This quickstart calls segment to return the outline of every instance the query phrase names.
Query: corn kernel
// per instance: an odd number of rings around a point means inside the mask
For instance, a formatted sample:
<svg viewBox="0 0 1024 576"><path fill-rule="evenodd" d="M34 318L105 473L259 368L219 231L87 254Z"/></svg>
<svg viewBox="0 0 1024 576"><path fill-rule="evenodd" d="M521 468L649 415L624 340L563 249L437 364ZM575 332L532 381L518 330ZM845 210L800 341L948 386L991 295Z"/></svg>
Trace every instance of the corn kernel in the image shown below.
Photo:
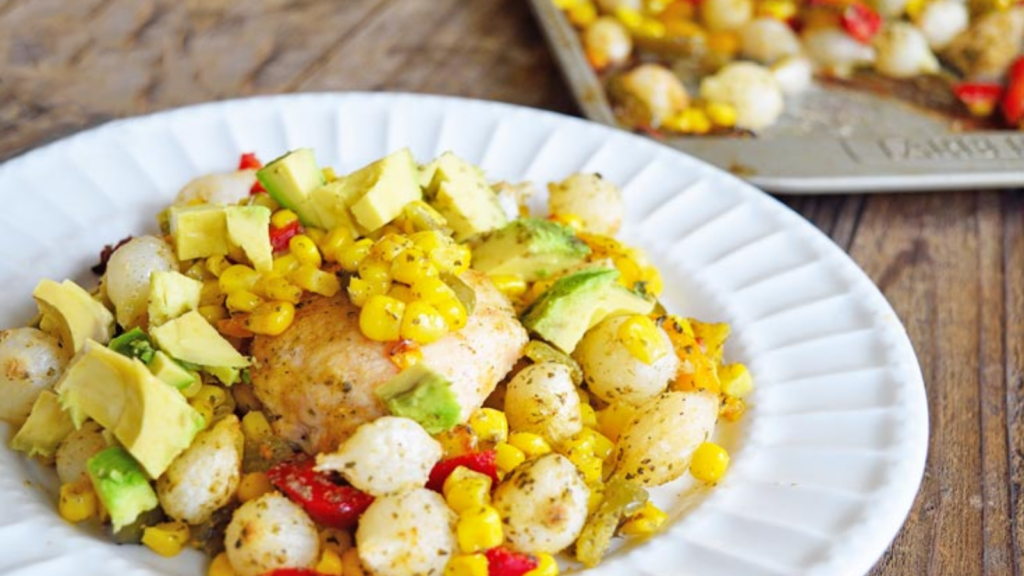
<svg viewBox="0 0 1024 576"><path fill-rule="evenodd" d="M456 555L451 558L445 568L444 576L488 576L488 561L486 556L482 554L469 554L467 555Z"/></svg>
<svg viewBox="0 0 1024 576"><path fill-rule="evenodd" d="M746 411L746 402L741 398L726 395L719 411L719 416L729 422L735 422L739 420Z"/></svg>
<svg viewBox="0 0 1024 576"><path fill-rule="evenodd" d="M930 0L908 0L904 7L904 11L912 20L916 21L930 2ZM981 2L972 2L976 5ZM989 2L990 4L994 4L994 2Z"/></svg>
<svg viewBox="0 0 1024 576"><path fill-rule="evenodd" d="M254 333L273 336L280 335L294 322L295 308L291 302L283 301L273 301L261 304L254 310L246 321L246 327Z"/></svg>
<svg viewBox="0 0 1024 576"><path fill-rule="evenodd" d="M648 501L641 509L630 517L621 527L619 531L622 535L639 536L645 536L653 534L660 529L667 519L667 514Z"/></svg>
<svg viewBox="0 0 1024 576"><path fill-rule="evenodd" d="M370 251L374 244L372 240L365 238L346 245L339 250L336 256L337 261L346 272L356 272L364 259L368 257Z"/></svg>
<svg viewBox="0 0 1024 576"><path fill-rule="evenodd" d="M411 285L422 279L437 276L439 271L436 266L420 248L412 247L403 251L395 257L391 264L390 273L394 280Z"/></svg>
<svg viewBox="0 0 1024 576"><path fill-rule="evenodd" d="M224 269L218 280L218 287L222 293L228 294L242 290L252 290L260 278L260 274L248 266L236 264Z"/></svg>
<svg viewBox="0 0 1024 576"><path fill-rule="evenodd" d="M315 571L324 576L341 576L345 573L341 557L337 552L329 548L322 549L320 558L315 567Z"/></svg>
<svg viewBox="0 0 1024 576"><path fill-rule="evenodd" d="M188 525L183 522L177 521L157 524L144 529L141 541L146 546L161 556L170 557L175 556L181 552L189 540L190 534Z"/></svg>
<svg viewBox="0 0 1024 576"><path fill-rule="evenodd" d="M297 287L322 296L328 297L332 297L340 291L340 282L336 275L322 270L309 264L303 264L288 277Z"/></svg>
<svg viewBox="0 0 1024 576"><path fill-rule="evenodd" d="M225 301L225 304L228 310L239 312L250 312L256 308L263 301L260 297L251 291L245 290L240 290L229 293Z"/></svg>
<svg viewBox="0 0 1024 576"><path fill-rule="evenodd" d="M617 333L618 338L633 357L646 364L650 365L664 357L669 353L669 347L662 335L661 331L650 317L638 314L630 316L619 327Z"/></svg>
<svg viewBox="0 0 1024 576"><path fill-rule="evenodd" d="M664 126L673 131L688 134L705 134L711 130L711 122L707 115L701 108L691 107L684 110L678 114L665 120Z"/></svg>
<svg viewBox="0 0 1024 576"><path fill-rule="evenodd" d="M412 286L413 293L417 298L432 304L440 303L452 298L457 298L456 294L449 285L439 278L435 277L426 277L416 281Z"/></svg>
<svg viewBox="0 0 1024 576"><path fill-rule="evenodd" d="M783 22L788 22L796 16L797 12L797 4L792 0L761 0L757 5L757 12L758 16L773 18Z"/></svg>
<svg viewBox="0 0 1024 576"><path fill-rule="evenodd" d="M715 483L723 477L728 467L730 459L727 451L719 445L709 442L704 442L696 448L691 458L690 469L691 475L698 480L705 483Z"/></svg>
<svg viewBox="0 0 1024 576"><path fill-rule="evenodd" d="M457 513L478 509L490 503L490 493L492 485L492 480L489 476L459 465L449 476L443 484L443 493L449 507Z"/></svg>
<svg viewBox="0 0 1024 576"><path fill-rule="evenodd" d="M635 411L633 407L623 402L616 402L597 412L598 430L606 437L613 442L617 441L620 435L625 428L631 421Z"/></svg>
<svg viewBox="0 0 1024 576"><path fill-rule="evenodd" d="M438 267L442 271L457 275L464 273L470 267L472 256L471 252L468 246L453 243L448 245L431 250L428 253L430 258Z"/></svg>
<svg viewBox="0 0 1024 576"><path fill-rule="evenodd" d="M592 435L594 441L593 452L594 455L602 460L606 460L612 453L614 451L615 445L610 439L595 430L587 428L586 430Z"/></svg>
<svg viewBox="0 0 1024 576"><path fill-rule="evenodd" d="M392 284L387 294L387 296L397 299L407 304L416 299L415 293L411 287L404 284L397 283Z"/></svg>
<svg viewBox="0 0 1024 576"><path fill-rule="evenodd" d="M597 418L595 409L588 403L581 403L580 407L581 411L581 416L583 425L589 427L597 427Z"/></svg>
<svg viewBox="0 0 1024 576"><path fill-rule="evenodd" d="M514 432L509 435L508 443L520 449L526 457L531 458L543 455L551 452L552 448L544 438L540 435L528 432Z"/></svg>
<svg viewBox="0 0 1024 576"><path fill-rule="evenodd" d="M225 552L220 552L211 562L208 569L207 576L237 576Z"/></svg>
<svg viewBox="0 0 1024 576"><path fill-rule="evenodd" d="M384 295L389 291L391 286L390 282L370 282L358 277L351 277L348 283L347 292L351 302L358 307L364 306L367 301L371 296L378 295Z"/></svg>
<svg viewBox="0 0 1024 576"><path fill-rule="evenodd" d="M264 279L259 286L269 300L285 301L295 305L301 300L302 294L302 289L291 283L283 276L272 275Z"/></svg>
<svg viewBox="0 0 1024 576"><path fill-rule="evenodd" d="M267 437L273 433L271 425L265 415L261 411L255 410L247 413L243 416L241 424L244 435L250 439L257 439Z"/></svg>
<svg viewBox="0 0 1024 576"><path fill-rule="evenodd" d="M318 249L322 244L327 233L325 230L318 228L307 228L305 231L305 235L311 239L315 244Z"/></svg>
<svg viewBox="0 0 1024 576"><path fill-rule="evenodd" d="M322 264L322 257L316 244L308 235L295 235L289 241L289 250L301 264L308 265L319 268Z"/></svg>
<svg viewBox="0 0 1024 576"><path fill-rule="evenodd" d="M198 311L203 318L207 320L210 324L215 325L219 320L226 319L228 316L227 310L222 305L205 305L199 307Z"/></svg>
<svg viewBox="0 0 1024 576"><path fill-rule="evenodd" d="M502 523L500 515L496 509L490 506L485 506L472 510L463 512L459 517L456 526L456 534L460 549L465 553L474 553L481 552L500 545L503 541Z"/></svg>
<svg viewBox="0 0 1024 576"><path fill-rule="evenodd" d="M584 427L579 433L575 434L565 441L561 446L564 452L568 454L577 453L583 453L593 455L595 444L595 437L593 432L588 428Z"/></svg>
<svg viewBox="0 0 1024 576"><path fill-rule="evenodd" d="M462 329L466 324L468 320L468 313L462 302L456 296L436 303L432 303L447 325L450 331L456 331Z"/></svg>
<svg viewBox="0 0 1024 576"><path fill-rule="evenodd" d="M375 257L370 256L361 263L358 270L360 278L372 282L392 282L391 268L390 264Z"/></svg>
<svg viewBox="0 0 1024 576"><path fill-rule="evenodd" d="M439 231L431 230L425 230L427 231L415 232L408 237L414 244L417 247L421 249L428 254L439 248L449 247L454 243L452 239Z"/></svg>
<svg viewBox="0 0 1024 576"><path fill-rule="evenodd" d="M443 337L450 330L444 318L434 306L422 300L415 300L406 306L401 322L400 334L402 339L409 339L421 344L429 344Z"/></svg>
<svg viewBox="0 0 1024 576"><path fill-rule="evenodd" d="M580 28L588 26L596 20L598 15L596 6L589 0L584 0L579 2L574 6L568 9L566 13L568 18L572 24Z"/></svg>
<svg viewBox="0 0 1024 576"><path fill-rule="evenodd" d="M525 573L524 576L558 576L560 569L556 560L551 554L545 553L540 553L536 555L537 563L537 567Z"/></svg>
<svg viewBox="0 0 1024 576"><path fill-rule="evenodd" d="M279 276L285 276L289 274L299 267L300 263L293 253L289 252L275 258L273 262L273 274Z"/></svg>
<svg viewBox="0 0 1024 576"><path fill-rule="evenodd" d="M658 39L665 37L667 32L666 27L661 21L651 18L645 18L637 28L635 32L637 35L645 38Z"/></svg>
<svg viewBox="0 0 1024 576"><path fill-rule="evenodd" d="M342 555L342 562L344 567L343 572L344 576L367 576L367 573L363 567L359 558L357 548L353 547L345 551Z"/></svg>
<svg viewBox="0 0 1024 576"><path fill-rule="evenodd" d="M490 277L491 280L499 290L509 298L515 298L525 293L527 289L527 285L524 279L518 275L495 275Z"/></svg>
<svg viewBox="0 0 1024 576"><path fill-rule="evenodd" d="M58 507L59 515L69 522L76 523L86 520L95 516L98 511L98 500L91 483L90 479L84 478L78 481L64 484L60 488Z"/></svg>
<svg viewBox="0 0 1024 576"><path fill-rule="evenodd" d="M749 394L753 388L753 380L748 370L745 365L738 363L719 366L717 370L721 386L722 391L725 395L738 398L742 398Z"/></svg>
<svg viewBox="0 0 1024 576"><path fill-rule="evenodd" d="M500 442L495 447L496 455L495 460L497 468L505 474L508 474L521 464L526 461L526 456L522 450L506 442Z"/></svg>
<svg viewBox="0 0 1024 576"><path fill-rule="evenodd" d="M254 472L243 475L239 483L237 494L239 501L243 503L257 498L272 491L273 487L268 478L266 473L262 472Z"/></svg>
<svg viewBox="0 0 1024 576"><path fill-rule="evenodd" d="M354 240L352 233L347 227L339 226L327 233L319 243L320 250L325 260L329 262L337 262L341 251L346 247L352 244Z"/></svg>
<svg viewBox="0 0 1024 576"><path fill-rule="evenodd" d="M370 251L370 256L380 261L389 263L396 257L406 249L414 246L413 242L407 237L399 234L389 233L380 238L373 246Z"/></svg>
<svg viewBox="0 0 1024 576"><path fill-rule="evenodd" d="M475 434L481 439L489 442L498 443L507 441L509 432L507 418L504 413L496 409L483 407L477 410L471 415L468 424Z"/></svg>
<svg viewBox="0 0 1024 576"><path fill-rule="evenodd" d="M218 277L228 268L233 264L222 255L209 256L205 261L205 268L213 277Z"/></svg>
<svg viewBox="0 0 1024 576"><path fill-rule="evenodd" d="M644 19L642 14L637 10L629 7L621 3L614 11L614 16L628 29L632 31L638 29L643 22Z"/></svg>
<svg viewBox="0 0 1024 576"><path fill-rule="evenodd" d="M271 225L275 228L281 229L291 225L299 221L297 214L293 211L289 209L282 209L274 212L271 216Z"/></svg>
<svg viewBox="0 0 1024 576"><path fill-rule="evenodd" d="M603 461L595 456L592 452L580 451L578 452L570 452L569 458L581 473L586 483L590 484L598 482L602 479Z"/></svg>
<svg viewBox="0 0 1024 576"><path fill-rule="evenodd" d="M407 305L399 300L382 295L373 295L368 299L360 312L359 323L361 332L369 339L381 342L399 340L401 329L404 325L404 317L408 314L407 309L412 305Z"/></svg>
<svg viewBox="0 0 1024 576"><path fill-rule="evenodd" d="M710 121L716 126L727 128L734 127L737 119L737 111L735 107L730 104L723 102L710 102L705 105L705 110Z"/></svg>

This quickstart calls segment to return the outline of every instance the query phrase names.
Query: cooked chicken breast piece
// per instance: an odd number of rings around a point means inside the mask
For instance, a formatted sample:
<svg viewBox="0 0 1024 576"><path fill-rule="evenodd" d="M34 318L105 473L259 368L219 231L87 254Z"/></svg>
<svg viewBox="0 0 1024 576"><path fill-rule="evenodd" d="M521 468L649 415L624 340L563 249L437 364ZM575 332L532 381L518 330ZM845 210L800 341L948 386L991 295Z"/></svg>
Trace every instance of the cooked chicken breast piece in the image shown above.
<svg viewBox="0 0 1024 576"><path fill-rule="evenodd" d="M295 321L289 329L277 337L255 336L252 349L254 360L251 375L255 392L274 421L275 432L312 454L333 450L362 424L388 414L374 391L400 372L389 359L387 351L392 344L371 341L362 335L358 325L359 311L343 291L333 298L311 297L297 306ZM483 274L470 270L461 278L476 291L476 307L464 328L422 348L424 364L449 379L461 408L461 419L465 421L513 367L528 339L508 300Z"/></svg>

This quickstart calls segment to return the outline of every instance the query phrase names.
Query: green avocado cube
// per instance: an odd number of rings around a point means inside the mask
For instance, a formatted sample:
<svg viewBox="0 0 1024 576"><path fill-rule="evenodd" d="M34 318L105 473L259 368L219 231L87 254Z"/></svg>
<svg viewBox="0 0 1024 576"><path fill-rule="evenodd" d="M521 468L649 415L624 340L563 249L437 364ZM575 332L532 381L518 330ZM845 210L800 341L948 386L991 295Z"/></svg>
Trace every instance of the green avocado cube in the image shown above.
<svg viewBox="0 0 1024 576"><path fill-rule="evenodd" d="M430 434L435 434L449 430L458 423L461 413L461 408L447 378L422 364L416 364L404 370L375 391L376 395L383 401L392 415L409 418L417 422Z"/></svg>
<svg viewBox="0 0 1024 576"><path fill-rule="evenodd" d="M323 227L323 223L319 221L316 211L310 202L310 196L312 192L325 184L325 178L316 161L312 149L302 148L290 152L276 159L257 171L256 176L271 197L281 205L294 211L304 225L310 226Z"/></svg>
<svg viewBox="0 0 1024 576"><path fill-rule="evenodd" d="M150 327L158 326L191 310L197 309L200 302L203 284L198 280L189 277L176 271L153 271L150 277L150 285L148 301L148 317Z"/></svg>
<svg viewBox="0 0 1024 576"><path fill-rule="evenodd" d="M47 458L53 456L57 448L64 438L74 430L74 425L67 413L60 407L58 395L49 390L43 390L36 400L26 421L12 439L10 445L12 449L24 452L30 456L38 455Z"/></svg>
<svg viewBox="0 0 1024 576"><path fill-rule="evenodd" d="M515 220L503 227L484 234L473 241L473 254L472 267L489 275L519 275L528 283L558 274L580 264L590 252L589 247L575 235L571 228L545 219L529 217Z"/></svg>
<svg viewBox="0 0 1024 576"><path fill-rule="evenodd" d="M122 527L132 523L141 514L157 507L159 503L156 494L147 477L137 461L123 448L116 446L101 451L87 461L87 470L99 498L110 515L114 531L118 531Z"/></svg>

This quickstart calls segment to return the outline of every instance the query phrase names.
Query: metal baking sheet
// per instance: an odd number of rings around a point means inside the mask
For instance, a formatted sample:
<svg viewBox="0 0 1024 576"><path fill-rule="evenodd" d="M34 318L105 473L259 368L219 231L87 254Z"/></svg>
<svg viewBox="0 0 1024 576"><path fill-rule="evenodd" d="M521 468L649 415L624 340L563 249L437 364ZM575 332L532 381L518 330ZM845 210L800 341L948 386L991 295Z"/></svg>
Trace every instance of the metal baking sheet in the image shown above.
<svg viewBox="0 0 1024 576"><path fill-rule="evenodd" d="M787 97L786 111L777 124L750 139L719 137L667 137L665 143L741 176L767 191L796 194L899 191L929 191L978 188L1024 187L1024 133L1015 131L954 132L950 121L918 111L904 103L864 92L818 84L812 90L795 97ZM585 57L576 31L551 0L530 0L535 14L582 111L590 120L627 129L617 122L602 85Z"/></svg>

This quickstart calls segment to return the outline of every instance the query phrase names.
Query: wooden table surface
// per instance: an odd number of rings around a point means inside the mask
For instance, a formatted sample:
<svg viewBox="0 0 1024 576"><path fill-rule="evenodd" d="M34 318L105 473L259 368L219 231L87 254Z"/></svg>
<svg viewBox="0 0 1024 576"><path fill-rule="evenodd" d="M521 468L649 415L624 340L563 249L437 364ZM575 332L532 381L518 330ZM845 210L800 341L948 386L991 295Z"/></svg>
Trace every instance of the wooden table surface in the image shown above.
<svg viewBox="0 0 1024 576"><path fill-rule="evenodd" d="M211 100L294 91L389 90L461 95L578 113L523 0L0 0L0 159L109 119ZM817 225L856 260L883 291L905 323L922 364L929 400L931 432L928 466L921 490L905 527L873 571L877 575L1022 575L1024 447L1022 368L1024 360L1024 230L1024 200L1016 191L951 193L783 198L785 202Z"/></svg>

